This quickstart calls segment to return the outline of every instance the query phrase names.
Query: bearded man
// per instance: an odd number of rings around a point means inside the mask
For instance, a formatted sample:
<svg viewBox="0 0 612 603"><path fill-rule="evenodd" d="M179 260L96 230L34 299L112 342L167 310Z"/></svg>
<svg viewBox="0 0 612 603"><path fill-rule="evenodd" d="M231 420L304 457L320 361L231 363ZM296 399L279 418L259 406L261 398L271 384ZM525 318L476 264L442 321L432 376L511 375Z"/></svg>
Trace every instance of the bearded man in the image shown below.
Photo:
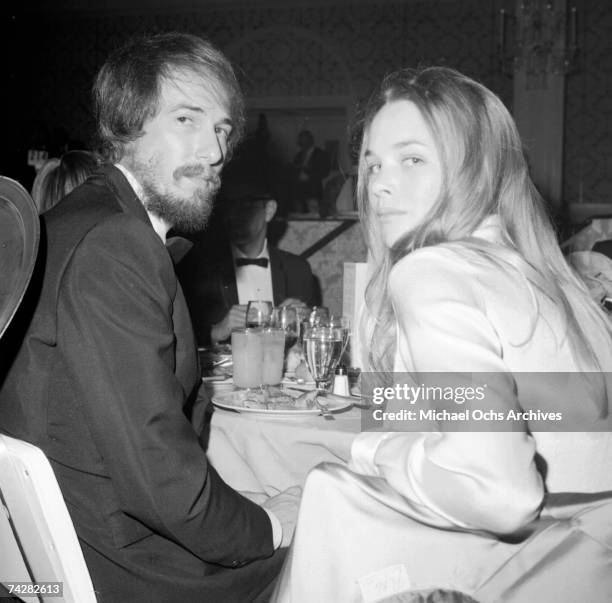
<svg viewBox="0 0 612 603"><path fill-rule="evenodd" d="M209 464L190 418L199 380L193 331L185 301L164 242L168 229L192 230L204 227L220 182L220 173L243 128L243 102L233 70L225 57L207 41L185 34L162 34L136 40L113 52L99 72L94 87L94 108L108 164L44 215L39 277L29 295L37 297L31 320L0 393L0 428L6 433L40 446L50 459L78 535L99 602L266 601L283 557L275 548L288 545L294 528L299 493L292 489L259 506L228 487Z"/></svg>

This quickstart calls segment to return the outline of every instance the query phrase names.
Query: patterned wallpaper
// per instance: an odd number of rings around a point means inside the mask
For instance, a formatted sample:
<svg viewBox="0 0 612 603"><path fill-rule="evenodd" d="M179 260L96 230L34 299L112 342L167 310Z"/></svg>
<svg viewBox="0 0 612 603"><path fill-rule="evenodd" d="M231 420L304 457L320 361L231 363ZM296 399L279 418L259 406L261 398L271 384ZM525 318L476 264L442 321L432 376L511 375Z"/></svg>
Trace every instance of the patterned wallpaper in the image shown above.
<svg viewBox="0 0 612 603"><path fill-rule="evenodd" d="M9 41L2 53L3 73L11 85L9 115L18 116L6 124L1 169L5 174L27 178L17 167L24 162L26 148L44 143L52 148L65 138L88 142L94 125L89 110L89 91L94 73L108 52L130 35L139 32L178 29L208 36L229 54L239 66L247 95L258 97L267 95L291 97L349 95L358 100L391 68L446 62L483 81L511 105L513 80L497 71L498 8L503 0L398 0L360 1L353 6L337 5L331 0L327 3L301 3L296 7L277 3L270 7L248 8L237 6L187 12L128 12L124 14L91 12L3 17L1 31L4 42ZM564 196L568 201L612 201L612 4L606 0L570 0L578 9L578 37L581 50L576 72L567 78L567 91Z"/></svg>
<svg viewBox="0 0 612 603"><path fill-rule="evenodd" d="M367 249L364 237L359 222L355 222L352 226L310 257L308 261L321 286L323 304L334 314L341 314L343 306L343 271L345 262L365 262L367 258ZM279 248L299 255L339 225L341 221L332 219L321 221L303 219L288 221L286 232L278 244Z"/></svg>
<svg viewBox="0 0 612 603"><path fill-rule="evenodd" d="M18 17L8 24L12 45L23 58L20 68L2 56L18 80L16 101L22 114L26 113L26 123L15 130L20 152L37 141L60 138L59 127L76 141L88 141L94 125L89 112L89 90L94 74L108 52L133 33L178 29L205 35L215 42L235 60L240 70L247 94L253 96L354 96L356 100L366 95L387 71L402 66L437 63L453 65L482 80L509 102L512 94L512 82L496 72L495 47L496 40L494 3L487 0L412 0L360 2L353 7L326 4L256 8L203 9L197 12L136 14L82 13Z"/></svg>
<svg viewBox="0 0 612 603"><path fill-rule="evenodd" d="M612 203L612 3L606 0L579 0L570 2L578 9L578 43L580 50L575 71L566 78L567 87L564 154L564 198L571 202L598 203Z"/></svg>

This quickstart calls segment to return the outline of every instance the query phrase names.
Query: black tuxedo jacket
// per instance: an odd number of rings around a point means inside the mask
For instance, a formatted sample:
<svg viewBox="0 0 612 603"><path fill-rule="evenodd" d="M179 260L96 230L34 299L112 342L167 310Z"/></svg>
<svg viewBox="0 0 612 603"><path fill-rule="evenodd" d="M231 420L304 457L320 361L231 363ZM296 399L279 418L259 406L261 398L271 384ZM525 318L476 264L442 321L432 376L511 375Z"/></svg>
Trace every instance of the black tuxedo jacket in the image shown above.
<svg viewBox="0 0 612 603"><path fill-rule="evenodd" d="M88 180L43 217L42 278L37 305L21 347L0 391L0 428L9 434L29 441L43 449L51 461L81 543L99 601L117 602L252 601L269 584L278 569L278 555L273 555L271 524L265 511L228 487L209 464L187 414L199 380L194 338L187 307L166 248L153 229L144 208L120 171L111 166Z"/></svg>
<svg viewBox="0 0 612 603"><path fill-rule="evenodd" d="M238 304L238 296L233 258L230 248L224 245L220 251L208 253L197 243L176 269L185 293L198 343L202 345L209 345L211 326L221 321L234 304ZM273 303L277 305L287 298L296 298L311 306L320 304L320 294L317 282L307 261L293 254L268 246L273 292Z"/></svg>

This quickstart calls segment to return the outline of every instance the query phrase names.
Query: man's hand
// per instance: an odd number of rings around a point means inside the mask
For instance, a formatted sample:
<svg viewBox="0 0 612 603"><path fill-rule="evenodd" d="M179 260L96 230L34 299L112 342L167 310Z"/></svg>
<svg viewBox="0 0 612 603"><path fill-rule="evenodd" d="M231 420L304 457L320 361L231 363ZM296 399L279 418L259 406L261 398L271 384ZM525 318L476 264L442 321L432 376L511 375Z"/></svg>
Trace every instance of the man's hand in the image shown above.
<svg viewBox="0 0 612 603"><path fill-rule="evenodd" d="M283 533L282 534L281 548L289 546L291 542L295 528L300 501L303 489L299 486L293 486L277 495L270 498L265 502L261 506L275 515L281 523Z"/></svg>
<svg viewBox="0 0 612 603"><path fill-rule="evenodd" d="M287 298L279 305L282 307L287 306L302 307L306 307L306 304L302 301L296 298Z"/></svg>
<svg viewBox="0 0 612 603"><path fill-rule="evenodd" d="M244 328L246 321L246 312L247 306L235 304L230 310L223 319L223 320L211 327L211 342L215 344L228 338L234 328Z"/></svg>

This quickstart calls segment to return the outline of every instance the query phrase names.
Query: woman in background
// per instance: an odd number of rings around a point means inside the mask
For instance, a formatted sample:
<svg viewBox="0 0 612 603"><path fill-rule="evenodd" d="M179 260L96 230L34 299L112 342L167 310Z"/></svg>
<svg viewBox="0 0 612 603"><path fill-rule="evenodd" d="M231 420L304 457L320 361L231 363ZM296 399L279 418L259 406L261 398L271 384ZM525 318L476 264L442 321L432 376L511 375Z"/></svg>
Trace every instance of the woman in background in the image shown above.
<svg viewBox="0 0 612 603"><path fill-rule="evenodd" d="M82 150L71 150L63 154L61 158L50 158L41 168L34 180L32 188L32 196L38 208L40 215L52 207L96 170L99 165L98 156L91 152Z"/></svg>
<svg viewBox="0 0 612 603"><path fill-rule="evenodd" d="M351 474L333 466L312 471L306 483L292 550L280 582L278 601L299 602L299 589L307 589L312 600L352 601L364 576L401 561L411 588L444 587L465 591L480 600L500 567L520 573L541 562L536 579L546 582L544 590L531 600L515 586L524 578L516 572L507 583L516 585L499 600L605 601L612 584L580 578L578 600L566 572L585 572L580 555L563 571L561 554L532 558L518 570L507 562L516 552L505 539L522 542L521 532L542 524L554 492L592 493L612 489L612 419L609 411L612 394L612 326L564 260L540 197L531 181L516 126L502 102L485 87L449 68L403 69L387 77L366 108L359 167L358 200L373 264L372 277L366 292L370 370L386 377L390 383L408 373L430 386L441 378L457 387L488 383L483 408L506 417L511 410L527 419L483 427L440 422L416 434L399 421L388 424L389 431L359 434L352 445ZM561 431L542 432L542 424L529 420L536 411L562 413ZM414 409L407 401L391 400L386 410ZM317 541L330 552L317 556L309 544ZM397 574L379 578L379 583L401 582ZM594 573L596 554L584 564Z"/></svg>

